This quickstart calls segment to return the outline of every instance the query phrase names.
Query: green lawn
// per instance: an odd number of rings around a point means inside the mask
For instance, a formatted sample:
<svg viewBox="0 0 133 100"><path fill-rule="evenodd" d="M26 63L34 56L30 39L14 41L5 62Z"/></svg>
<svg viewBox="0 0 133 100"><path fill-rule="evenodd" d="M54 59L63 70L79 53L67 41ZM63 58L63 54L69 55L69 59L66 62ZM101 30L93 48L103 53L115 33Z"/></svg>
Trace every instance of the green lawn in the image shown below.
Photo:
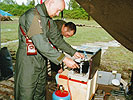
<svg viewBox="0 0 133 100"><path fill-rule="evenodd" d="M99 25L96 21L92 20L87 21L89 20L75 19L77 20L73 19L65 19L68 23L70 21L75 23L76 24L83 24L88 25L99 26Z"/></svg>
<svg viewBox="0 0 133 100"><path fill-rule="evenodd" d="M1 21L1 30L2 28L1 33L1 42L3 43L8 41L17 40L18 36L18 32L17 34L18 28L18 21L16 20L12 21Z"/></svg>
<svg viewBox="0 0 133 100"><path fill-rule="evenodd" d="M113 40L113 39L105 30L101 28L87 27L77 27L77 31L75 35L76 36L74 36L70 38L65 38L65 40L69 43L73 45L80 45L86 43L101 42L107 42Z"/></svg>
<svg viewBox="0 0 133 100"><path fill-rule="evenodd" d="M66 22L71 22L69 21L73 22L77 25L77 24L80 25L86 25L83 27L79 27L77 26L77 31L76 33L73 37L67 38L64 39L69 43L73 45L80 45L86 43L101 42L106 42L114 40L102 27L98 27L100 26L97 22L93 20L89 20L88 22L88 20L84 20L78 19L79 20L75 19L65 19Z"/></svg>
<svg viewBox="0 0 133 100"><path fill-rule="evenodd" d="M119 72L117 73L121 73L123 79L127 79L129 82L129 78L131 78L131 71L130 73L129 69L133 69L133 53L125 48L126 47L121 46L119 47L109 47L109 49L104 53L102 57L101 62L100 70L110 71L115 70Z"/></svg>
<svg viewBox="0 0 133 100"><path fill-rule="evenodd" d="M129 69L133 68L133 53L128 50L122 46L118 47L110 47L104 54L101 59L101 64L99 70L103 70L108 71L116 70L120 73L122 74L122 78L129 80L129 75L130 71L127 69ZM89 20L91 21L86 20L82 20L66 19L67 22L70 21L74 22L76 24L85 24L87 26L87 25L91 27L87 27L77 27L77 31L76 35L70 38L65 38L66 41L72 45L79 45L87 43L102 42L106 42L114 40L103 28L92 27L91 26L100 26L93 20ZM2 29L3 30L1 35L2 41L3 42L11 41L13 40L17 40L18 32L17 34L18 28L18 17L13 17L14 21L4 22L1 23ZM17 43L13 43L5 46L12 52L13 51L17 52L16 51L18 46L18 41ZM6 31L6 29L10 29L10 31ZM15 59L15 55L13 55L13 59Z"/></svg>

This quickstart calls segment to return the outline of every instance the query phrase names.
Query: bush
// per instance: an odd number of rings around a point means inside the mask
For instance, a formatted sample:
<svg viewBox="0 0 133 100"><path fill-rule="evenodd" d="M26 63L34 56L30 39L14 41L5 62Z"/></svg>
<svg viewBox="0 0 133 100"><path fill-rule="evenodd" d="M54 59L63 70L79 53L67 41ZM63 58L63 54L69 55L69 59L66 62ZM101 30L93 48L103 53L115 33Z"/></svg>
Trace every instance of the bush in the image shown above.
<svg viewBox="0 0 133 100"><path fill-rule="evenodd" d="M64 10L63 12L64 14L64 18L79 19L88 19L88 13L86 12L85 11L83 8L77 8L79 9L68 10Z"/></svg>

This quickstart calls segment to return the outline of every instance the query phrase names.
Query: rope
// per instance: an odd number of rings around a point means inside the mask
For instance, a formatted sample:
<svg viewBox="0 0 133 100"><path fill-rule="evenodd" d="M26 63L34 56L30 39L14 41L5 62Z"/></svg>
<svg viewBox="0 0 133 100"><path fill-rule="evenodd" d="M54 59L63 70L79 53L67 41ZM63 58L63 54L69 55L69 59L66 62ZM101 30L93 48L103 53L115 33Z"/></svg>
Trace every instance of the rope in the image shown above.
<svg viewBox="0 0 133 100"><path fill-rule="evenodd" d="M68 90L70 94L70 100L72 100L72 95L70 89L69 83L69 79L68 77L67 82Z"/></svg>

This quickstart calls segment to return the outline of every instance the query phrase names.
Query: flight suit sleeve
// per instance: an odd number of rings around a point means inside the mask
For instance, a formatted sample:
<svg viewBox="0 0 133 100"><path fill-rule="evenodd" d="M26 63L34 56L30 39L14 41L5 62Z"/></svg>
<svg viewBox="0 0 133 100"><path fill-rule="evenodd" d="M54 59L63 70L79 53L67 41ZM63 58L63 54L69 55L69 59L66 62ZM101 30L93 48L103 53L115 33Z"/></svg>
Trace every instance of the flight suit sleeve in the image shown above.
<svg viewBox="0 0 133 100"><path fill-rule="evenodd" d="M72 48L71 45L68 44L62 37L60 32L57 28L57 26L55 22L51 20L50 21L50 34L49 32L48 36L50 40L53 44L54 45L59 49L65 52L71 56L72 56L76 53L76 49Z"/></svg>
<svg viewBox="0 0 133 100"><path fill-rule="evenodd" d="M58 64L62 62L65 56L64 54L57 51L56 49L52 48L52 46L50 44L46 35L47 26L45 22L43 25L43 33L39 33L32 36L31 37L32 40L34 45L35 45L36 48L38 52L39 53L50 60L54 63L58 65ZM32 13L31 16L29 12L27 16L26 14L26 25L24 25L28 28L26 29L29 29L33 21L34 17L34 16ZM34 26L33 31L36 30L36 26L35 28ZM43 18L47 20L45 17Z"/></svg>

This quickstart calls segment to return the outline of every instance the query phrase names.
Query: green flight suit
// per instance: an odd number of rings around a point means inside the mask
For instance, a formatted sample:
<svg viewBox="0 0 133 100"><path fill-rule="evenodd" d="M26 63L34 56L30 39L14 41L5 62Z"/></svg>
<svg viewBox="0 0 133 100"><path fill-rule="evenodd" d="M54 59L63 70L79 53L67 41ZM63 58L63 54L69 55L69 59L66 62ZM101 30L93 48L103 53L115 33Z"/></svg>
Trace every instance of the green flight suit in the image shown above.
<svg viewBox="0 0 133 100"><path fill-rule="evenodd" d="M27 51L26 49L27 47L25 38L19 28L19 31L18 29L19 37L19 45L16 56L15 75L15 90L14 97L15 95L15 100L45 100L45 93L46 77L47 70L46 72L47 67L46 63L47 59L58 65L60 63L61 63L65 56L65 55L59 52L55 49L53 49L48 40L48 39L57 47L63 51L73 56L76 51L75 49L74 49L62 39L62 38L59 31L58 30L56 25L50 17L49 17L45 7L44 2L43 4L39 4L34 8L31 9L26 12L21 16L19 20L19 23L27 35L30 29L34 34L30 35L29 36L35 46L37 50L37 55L31 55L27 56ZM39 12L41 23L38 21L40 26L39 25L40 29L42 26L42 33L38 28L38 23L34 23L37 22L33 19L36 19L35 16L36 15L35 10L36 7L38 12ZM50 28L49 30L48 19L50 22ZM30 27L32 26L33 28Z"/></svg>

